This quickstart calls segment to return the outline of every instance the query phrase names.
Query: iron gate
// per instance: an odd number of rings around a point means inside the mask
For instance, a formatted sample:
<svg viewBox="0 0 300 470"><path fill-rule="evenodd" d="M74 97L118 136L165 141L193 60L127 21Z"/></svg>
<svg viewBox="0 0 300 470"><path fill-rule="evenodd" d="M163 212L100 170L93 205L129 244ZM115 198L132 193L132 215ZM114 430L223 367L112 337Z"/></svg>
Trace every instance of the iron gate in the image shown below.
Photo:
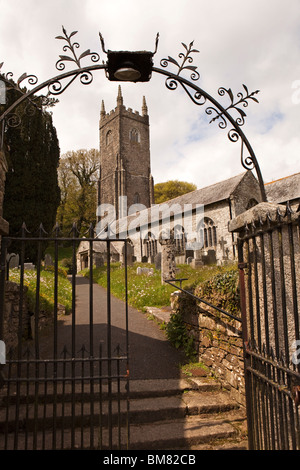
<svg viewBox="0 0 300 470"><path fill-rule="evenodd" d="M0 285L0 332L6 346L6 364L1 366L0 411L0 449L129 449L129 383L128 338L127 270L127 254L126 241L107 239L99 242L90 230L88 237L79 238L73 233L71 238L62 238L56 233L47 238L42 230L33 238L23 226L21 238L2 237ZM123 248L125 272L124 277L124 311L119 313L120 319L116 327L111 306L111 290L110 279L112 255L118 251L112 246ZM106 271L107 287L100 296L93 278L93 269L89 269L88 279L78 275L76 267L76 252L80 242L86 243L88 265L93 266L97 257L95 253L95 244L104 246L105 265L100 269ZM60 305L60 291L63 287L62 271L59 265L60 250L66 245L71 246L72 258L67 284L70 306ZM19 255L19 267L9 272L6 261L12 243L17 247ZM53 263L46 268L42 259L44 243L53 247ZM28 249L35 249L36 256L34 269L26 263ZM29 297L28 282L35 285L29 292L34 291L34 297ZM45 294L43 287L46 282L53 291ZM13 299L8 292L11 286L18 300ZM17 283L10 283L17 275Z"/></svg>
<svg viewBox="0 0 300 470"><path fill-rule="evenodd" d="M249 448L259 450L300 450L300 424L299 420L300 384L300 320L299 316L300 268L300 243L299 236L300 212L293 212L287 204L286 212L277 210L276 214L267 213L265 221L260 217L246 225L240 234L238 240L241 295L242 299L244 345L245 349L245 376Z"/></svg>

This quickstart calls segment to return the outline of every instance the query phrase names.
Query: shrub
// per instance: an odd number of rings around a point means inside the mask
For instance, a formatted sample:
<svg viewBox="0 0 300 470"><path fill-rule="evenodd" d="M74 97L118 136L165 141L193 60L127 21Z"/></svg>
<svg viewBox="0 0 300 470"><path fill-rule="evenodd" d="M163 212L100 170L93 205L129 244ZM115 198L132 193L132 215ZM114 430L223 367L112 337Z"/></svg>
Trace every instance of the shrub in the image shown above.
<svg viewBox="0 0 300 470"><path fill-rule="evenodd" d="M214 276L210 279L197 286L194 291L195 295L233 314L239 314L240 310L240 304L239 281L238 272L235 266Z"/></svg>
<svg viewBox="0 0 300 470"><path fill-rule="evenodd" d="M166 335L171 344L177 349L183 349L188 359L193 360L195 359L196 351L195 351L193 338L188 335L187 327L183 321L181 316L179 312L171 313L170 320L166 327Z"/></svg>

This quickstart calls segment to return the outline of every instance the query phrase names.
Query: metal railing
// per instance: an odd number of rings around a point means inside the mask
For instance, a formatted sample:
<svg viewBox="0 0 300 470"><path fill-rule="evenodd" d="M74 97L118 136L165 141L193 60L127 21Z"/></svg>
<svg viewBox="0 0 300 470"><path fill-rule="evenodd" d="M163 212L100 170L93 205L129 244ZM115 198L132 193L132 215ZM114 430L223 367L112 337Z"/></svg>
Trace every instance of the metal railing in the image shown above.
<svg viewBox="0 0 300 470"><path fill-rule="evenodd" d="M177 279L168 279L164 281L173 287L185 293L196 300L205 304L210 307L227 316L241 323L242 323L242 319L233 315L230 313L219 307L214 305L207 301L195 295L189 291L185 289L182 288L182 282L189 279L186 278L181 278ZM180 286L179 286L173 283L180 282Z"/></svg>

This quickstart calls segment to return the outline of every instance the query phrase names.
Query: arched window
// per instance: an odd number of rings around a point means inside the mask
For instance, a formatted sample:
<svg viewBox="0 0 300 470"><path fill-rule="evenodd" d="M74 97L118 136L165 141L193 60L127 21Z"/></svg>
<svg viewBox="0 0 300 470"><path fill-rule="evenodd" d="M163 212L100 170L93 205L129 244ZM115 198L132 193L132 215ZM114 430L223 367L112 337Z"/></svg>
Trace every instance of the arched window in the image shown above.
<svg viewBox="0 0 300 470"><path fill-rule="evenodd" d="M209 248L213 248L215 249L217 245L217 229L212 219L206 217L202 220L198 226L197 233L197 240L201 247L206 249Z"/></svg>
<svg viewBox="0 0 300 470"><path fill-rule="evenodd" d="M135 193L133 201L134 204L139 204L140 202L140 197L139 193Z"/></svg>
<svg viewBox="0 0 300 470"><path fill-rule="evenodd" d="M184 230L184 228L180 225L176 225L174 228L174 236L176 248L177 253L184 253L185 249L186 241Z"/></svg>
<svg viewBox="0 0 300 470"><path fill-rule="evenodd" d="M130 134L130 141L135 142L140 142L140 136L138 130L134 128L135 129L131 129Z"/></svg>
<svg viewBox="0 0 300 470"><path fill-rule="evenodd" d="M144 240L145 248L145 256L149 257L154 256L157 254L157 241L154 236L151 232L149 232Z"/></svg>
<svg viewBox="0 0 300 470"><path fill-rule="evenodd" d="M106 135L106 145L109 145L112 141L112 132L113 131L109 130Z"/></svg>

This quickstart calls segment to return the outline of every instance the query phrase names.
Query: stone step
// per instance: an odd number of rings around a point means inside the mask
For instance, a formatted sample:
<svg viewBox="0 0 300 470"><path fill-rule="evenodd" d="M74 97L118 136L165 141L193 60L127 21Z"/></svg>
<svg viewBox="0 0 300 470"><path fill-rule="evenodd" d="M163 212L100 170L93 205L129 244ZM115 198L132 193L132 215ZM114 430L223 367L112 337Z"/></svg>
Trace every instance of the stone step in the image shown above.
<svg viewBox="0 0 300 470"><path fill-rule="evenodd" d="M28 402L22 400L18 407L14 405L2 408L0 412L0 433L6 434L8 448L12 446L16 434L19 448L39 448L40 442L43 448L53 448L54 440L58 448L71 448L73 428L73 444L79 448L98 448L100 440L103 444L102 447L108 449L108 428L112 429L113 440L120 439L123 449L127 439L126 434L127 415L129 417L130 427L130 449L157 449L176 448L197 445L204 445L213 439L231 439L236 435L237 429L234 423L245 418L235 401L231 400L227 392L221 390L218 382L205 378L174 380L130 381L130 401L128 402L125 388L118 394L113 386L114 396L108 401L107 389L99 402L99 395L95 394L97 401L92 402L88 400L88 391L84 390L84 398L77 389L73 402L68 394L55 403L50 401L52 395L33 401L33 394ZM16 423L16 410L18 410L18 427ZM114 442L114 448L118 447L118 442ZM99 438L100 428L103 439ZM37 440L34 444L34 431ZM129 415L127 414L129 404Z"/></svg>
<svg viewBox="0 0 300 470"><path fill-rule="evenodd" d="M161 421L153 423L133 424L130 427L129 450L148 450L183 449L187 450L193 447L201 445L203 446L218 440L231 439L238 437L238 431L233 425L225 420L201 418L197 416L190 416L182 419ZM99 433L95 432L93 439L93 446L90 445L90 433L84 429L76 428L73 434L69 428L65 430L63 436L63 445L61 439L61 433L57 430L55 448L68 450L72 448L110 450L115 449L127 449L127 428L121 427L119 436L118 429L114 429L112 435L112 446L109 445L108 430L104 429L100 438ZM44 434L40 433L37 435L36 448L53 449L53 435L51 431L47 430ZM18 439L19 449L31 449L33 444L33 433L26 433L19 432ZM9 434L7 444L8 448L13 448L14 435Z"/></svg>
<svg viewBox="0 0 300 470"><path fill-rule="evenodd" d="M120 419L121 424L126 422L128 401L121 398L117 400L104 400L91 403L77 401L62 403L40 403L20 404L18 408L18 422L21 429L33 430L37 423L47 429L52 428L55 422L56 427L67 426L89 426L92 414L95 423L98 423L101 415L102 425L106 425L109 417L114 424ZM142 423L177 418L182 418L189 415L197 415L209 413L219 413L231 410L237 407L236 403L229 399L227 394L223 392L207 392L187 391L187 392L175 395L131 399L129 405L130 423ZM4 432L4 430L13 431L16 425L16 406L11 406L0 411L0 432ZM111 402L111 413L108 409Z"/></svg>
<svg viewBox="0 0 300 470"><path fill-rule="evenodd" d="M128 396L127 389L129 392L130 399L165 396L171 396L188 390L211 391L215 391L220 389L220 384L215 380L208 378L195 378L191 379L177 379L135 380L129 381L129 391L126 380L122 380L119 384L114 380L111 385L111 390L113 398L119 397L123 399ZM74 396L75 401L87 402L99 400L100 394L104 401L109 397L107 381L100 387L99 383L91 384L76 382L73 391L70 383L65 384L57 383L56 389L50 381L45 389L45 383L39 383L37 389L35 384L25 385L19 394L19 404L28 404L35 403L37 398L40 403L53 403L54 399L58 403L71 401ZM13 406L17 400L16 390L11 386L8 398L2 389L2 399L0 391L0 406L4 406L8 403ZM26 389L26 393L22 393Z"/></svg>

